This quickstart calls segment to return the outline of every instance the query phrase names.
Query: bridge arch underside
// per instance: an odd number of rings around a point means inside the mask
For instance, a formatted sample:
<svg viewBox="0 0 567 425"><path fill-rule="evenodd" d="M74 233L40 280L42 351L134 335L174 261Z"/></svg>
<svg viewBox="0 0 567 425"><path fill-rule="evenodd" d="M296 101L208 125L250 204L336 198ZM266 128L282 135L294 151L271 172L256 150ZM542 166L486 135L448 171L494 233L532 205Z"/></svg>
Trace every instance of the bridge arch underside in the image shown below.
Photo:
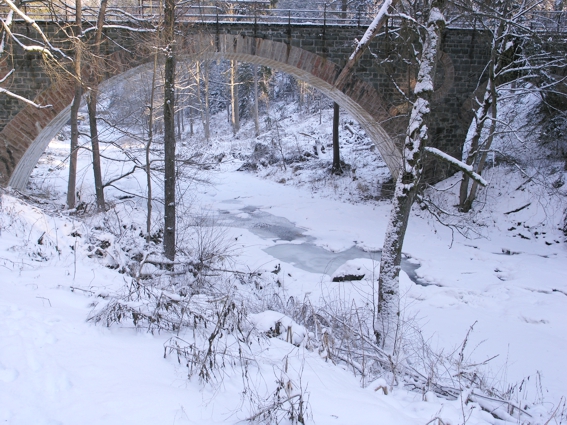
<svg viewBox="0 0 567 425"><path fill-rule="evenodd" d="M279 42L237 35L223 34L215 36L201 34L190 38L189 42L179 49L180 60L225 59L268 66L287 73L311 85L336 102L356 119L376 145L378 150L388 166L392 175L396 177L401 163L401 153L394 140L380 124L391 118L384 107L380 97L371 84L352 77L341 91L332 85L341 70L339 66L313 53ZM73 91L70 86L52 86L37 97L36 102L43 104L52 104L53 108L41 109L27 106L11 120L0 133L0 145L6 145L5 154L0 148L0 184L10 186L17 189L24 189L34 168L50 142L68 121ZM140 72L148 63L127 70L128 62L120 74L108 79L101 85L101 89Z"/></svg>

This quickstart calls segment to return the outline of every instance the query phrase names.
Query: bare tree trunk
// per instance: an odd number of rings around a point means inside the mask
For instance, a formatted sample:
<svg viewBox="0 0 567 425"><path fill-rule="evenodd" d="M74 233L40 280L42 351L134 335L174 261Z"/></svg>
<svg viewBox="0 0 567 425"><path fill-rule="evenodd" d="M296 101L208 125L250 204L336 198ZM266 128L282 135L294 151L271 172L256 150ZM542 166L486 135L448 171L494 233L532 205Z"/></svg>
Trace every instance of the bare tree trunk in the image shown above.
<svg viewBox="0 0 567 425"><path fill-rule="evenodd" d="M270 117L270 109L271 105L270 100L271 102L270 95L270 82L271 78L267 78L265 74L263 80L264 85L267 89L266 88L267 94L266 92L265 102L266 114L269 119Z"/></svg>
<svg viewBox="0 0 567 425"><path fill-rule="evenodd" d="M209 63L205 61L204 84L204 94L205 100L204 111L205 115L204 126L204 133L206 141L209 142L210 138L210 119L209 96Z"/></svg>
<svg viewBox="0 0 567 425"><path fill-rule="evenodd" d="M76 178L77 172L78 150L78 112L81 101L82 89L79 82L75 82L75 93L71 109L71 143L70 150L69 173L67 196L67 205L69 209L75 208L76 198Z"/></svg>
<svg viewBox="0 0 567 425"><path fill-rule="evenodd" d="M463 153L463 158L466 154L466 165L472 165L477 164L474 171L481 174L487 156L480 151L487 150L486 144L491 145L495 128L497 95L496 86L496 78L502 67L502 55L506 47L507 37L504 36L507 23L501 19L493 36L491 48L491 57L488 67L488 72L489 76L482 102L475 113L474 119L471 125L472 129L469 132L469 136L465 142L464 149L469 151ZM459 196L459 207L461 211L466 212L470 211L473 202L476 197L476 192L478 188L478 184L473 183L470 192L469 187L470 179L468 175L463 174L460 187ZM482 149L480 142L484 127L487 120L491 120L488 139L483 145ZM508 1L503 5L504 17L508 12ZM481 156L482 166L477 159ZM488 115L492 113L492 118Z"/></svg>
<svg viewBox="0 0 567 425"><path fill-rule="evenodd" d="M297 81L299 88L299 100L298 98L299 110L301 111L303 110L305 93L305 83L299 80Z"/></svg>
<svg viewBox="0 0 567 425"><path fill-rule="evenodd" d="M172 261L175 257L176 211L176 176L175 155L176 151L175 128L175 44L174 34L175 14L175 0L165 0L164 13L164 32L166 45L165 52L165 67L164 72L165 76L164 87L164 143L165 157L164 198L164 237L163 241L165 257Z"/></svg>
<svg viewBox="0 0 567 425"><path fill-rule="evenodd" d="M201 121L203 124L203 130L205 134L205 140L209 141L210 133L209 135L208 111L207 98L208 85L207 81L208 77L207 70L206 72L207 67L205 65L205 104L203 104L203 99L201 96L201 63L197 61L197 69L195 75L195 80L197 88L197 100L199 103L199 108L201 116Z"/></svg>
<svg viewBox="0 0 567 425"><path fill-rule="evenodd" d="M75 57L74 64L75 81L74 86L74 97L71 108L71 142L70 151L69 174L67 196L67 205L70 210L76 207L76 182L79 132L78 129L78 112L80 107L82 95L81 65L82 47L80 37L82 33L82 29L81 0L76 0L76 13L75 17L76 31Z"/></svg>
<svg viewBox="0 0 567 425"><path fill-rule="evenodd" d="M176 90L175 97L176 98L175 105L179 106L177 110L177 111L174 112L174 120L177 130L177 138L180 139L181 137L181 124L183 107L184 103L184 99L182 99L181 92L182 89L178 90Z"/></svg>
<svg viewBox="0 0 567 425"><path fill-rule="evenodd" d="M417 98L413 106L404 144L403 163L396 184L392 208L383 246L379 277L378 316L374 327L377 341L388 353L396 354L397 348L400 313L399 283L402 249L410 213L418 188L421 175L421 158L428 139L428 129L426 121L429 115L440 35L445 21L440 9L441 2L432 0L428 16L417 80L414 92Z"/></svg>
<svg viewBox="0 0 567 425"><path fill-rule="evenodd" d="M342 175L343 172L340 161L339 133L339 105L334 101L333 116L333 154L332 173L338 175Z"/></svg>
<svg viewBox="0 0 567 425"><path fill-rule="evenodd" d="M193 109L193 105L190 105L189 110L189 119L190 131L190 135L193 136L194 134L194 126Z"/></svg>
<svg viewBox="0 0 567 425"><path fill-rule="evenodd" d="M97 27L95 41L93 64L94 74L90 92L87 98L92 151L93 161L93 168L95 187L97 210L101 211L105 210L104 190L102 181L101 164L98 132L96 115L97 115L98 84L100 78L98 65L100 52L100 45L102 41L102 32L107 3L107 0L101 0L97 23Z"/></svg>
<svg viewBox="0 0 567 425"><path fill-rule="evenodd" d="M102 181L101 166L98 132L96 118L96 108L97 96L93 92L87 98L87 104L88 110L90 131L93 162L93 168L95 187L97 210L100 211L105 211L105 203L103 185Z"/></svg>
<svg viewBox="0 0 567 425"><path fill-rule="evenodd" d="M254 82L253 80L254 90L254 107L253 112L254 116L255 134L256 138L260 135L259 116L259 110L258 105L259 101L258 96L258 67L255 63L253 66Z"/></svg>
<svg viewBox="0 0 567 425"><path fill-rule="evenodd" d="M497 109L497 102L494 100L491 110L492 111L489 132L486 142L482 146L482 151L476 171L477 174L481 175L485 165L487 156L493 140L496 127ZM476 198L476 194L478 189L479 182L474 179L469 193L465 201L461 205L462 210L466 212L472 208L472 204ZM492 98L496 100L496 88L494 84L491 85Z"/></svg>
<svg viewBox="0 0 567 425"><path fill-rule="evenodd" d="M483 128L491 108L493 104L492 91L490 86L493 82L489 79L485 94L484 95L483 102L476 112L472 125L472 130L469 131L469 136L465 142L465 148L468 148L465 161L466 165L472 165L477 157L478 153L480 137L481 137ZM467 212L470 208L466 209L466 201L468 197L470 177L464 173L460 184L459 197L459 206L462 211Z"/></svg>
<svg viewBox="0 0 567 425"><path fill-rule="evenodd" d="M203 102L201 94L201 62L197 60L196 67L195 77L196 87L196 96L200 111L201 122L203 126L203 129L205 134L205 138L208 142L208 136L205 121L205 114Z"/></svg>
<svg viewBox="0 0 567 425"><path fill-rule="evenodd" d="M152 192L151 169L150 151L153 140L153 121L154 111L155 83L157 71L158 59L157 50L154 56L154 63L152 77L152 83L150 95L148 129L148 140L145 152L146 167L147 187L147 206L146 229L146 242L149 243L151 238L152 205Z"/></svg>
<svg viewBox="0 0 567 425"><path fill-rule="evenodd" d="M233 129L233 133L236 134L240 130L239 111L238 93L237 78L238 68L237 61L231 59L230 76L230 86L231 96L232 114L231 119Z"/></svg>

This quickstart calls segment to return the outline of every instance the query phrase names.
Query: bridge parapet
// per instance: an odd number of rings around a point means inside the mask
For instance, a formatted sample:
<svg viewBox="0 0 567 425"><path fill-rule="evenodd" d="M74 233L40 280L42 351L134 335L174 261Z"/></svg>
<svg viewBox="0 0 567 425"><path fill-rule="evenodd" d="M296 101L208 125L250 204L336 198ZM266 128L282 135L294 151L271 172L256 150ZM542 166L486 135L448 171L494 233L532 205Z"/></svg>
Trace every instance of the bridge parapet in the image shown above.
<svg viewBox="0 0 567 425"><path fill-rule="evenodd" d="M203 24L236 22L245 23L329 26L351 26L366 27L373 21L374 13L357 8L348 3L344 9L341 2L324 2L308 3L308 7L294 8L276 8L277 1L263 0L236 0L212 1L192 0L177 7L177 22L191 22ZM144 22L155 24L160 23L163 4L158 0L140 0L136 6L113 5L111 1L106 16L107 23L123 23L127 21L137 24ZM23 3L23 11L35 21L69 23L74 21L74 10L71 4L52 2L48 8L42 0L29 0ZM534 9L523 14L523 23L526 28L536 31L545 31L567 32L567 12L561 11L538 10ZM461 12L448 10L445 14L449 28L468 29L490 27L493 23L490 17L480 18L472 18ZM92 24L96 23L98 9L87 6L83 9L83 19ZM389 25L394 28L401 26L401 18L390 18ZM0 5L0 14L7 13L9 7Z"/></svg>

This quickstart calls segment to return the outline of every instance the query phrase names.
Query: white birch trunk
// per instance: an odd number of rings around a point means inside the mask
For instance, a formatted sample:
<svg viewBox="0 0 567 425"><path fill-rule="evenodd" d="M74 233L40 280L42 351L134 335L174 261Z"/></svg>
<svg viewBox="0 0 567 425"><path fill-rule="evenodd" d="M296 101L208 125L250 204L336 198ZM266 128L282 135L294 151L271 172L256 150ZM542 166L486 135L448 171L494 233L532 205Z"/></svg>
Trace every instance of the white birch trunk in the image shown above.
<svg viewBox="0 0 567 425"><path fill-rule="evenodd" d="M397 180L391 213L385 237L380 267L378 307L378 316L374 325L377 341L389 354L396 354L400 321L400 305L399 282L402 248L412 204L413 204L421 175L421 158L428 139L428 128L426 123L430 110L430 103L433 92L433 84L441 31L444 25L444 17L434 0L427 20L426 29L417 81L414 92L417 98L413 106L404 144L402 168Z"/></svg>

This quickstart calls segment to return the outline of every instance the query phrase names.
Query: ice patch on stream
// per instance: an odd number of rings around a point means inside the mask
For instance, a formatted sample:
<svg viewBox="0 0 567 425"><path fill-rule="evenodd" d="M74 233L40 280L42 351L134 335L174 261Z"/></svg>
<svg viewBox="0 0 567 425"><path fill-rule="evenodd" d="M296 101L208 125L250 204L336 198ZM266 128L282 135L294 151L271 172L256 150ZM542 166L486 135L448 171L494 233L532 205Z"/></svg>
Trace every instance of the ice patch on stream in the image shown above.
<svg viewBox="0 0 567 425"><path fill-rule="evenodd" d="M291 241L302 239L308 242L314 241L316 239L304 234L305 229L298 227L286 218L273 215L259 209L259 207L251 206L247 206L235 212L224 210L219 211L221 224L230 227L235 227L244 228L250 231L254 234L264 239L280 240Z"/></svg>
<svg viewBox="0 0 567 425"><path fill-rule="evenodd" d="M381 251L366 251L356 245L346 250L338 252L333 252L314 244L315 238L304 234L306 229L297 226L286 218L273 215L264 211L255 206L246 206L236 211L220 210L220 221L224 226L243 228L264 239L271 239L275 242L280 241L294 242L302 239L303 243L281 243L264 249L265 252L283 262L288 263L300 269L310 272L332 275L340 267L348 261L359 259L369 259L376 262L376 268L378 272L381 255ZM428 283L418 278L416 271L420 266L416 261L408 258L403 258L401 268L414 283L424 286ZM238 203L233 200L225 203Z"/></svg>
<svg viewBox="0 0 567 425"><path fill-rule="evenodd" d="M264 251L281 261L291 264L296 267L309 272L316 273L324 273L332 276L336 270L348 261L359 259L371 259L375 264L376 274L378 274L381 256L381 251L364 251L360 247L354 246L346 250L338 252L329 251L322 247L309 243L303 243L301 244L280 244L264 249ZM416 271L421 265L408 258L403 258L401 268L414 283L424 286L428 284L417 277Z"/></svg>

